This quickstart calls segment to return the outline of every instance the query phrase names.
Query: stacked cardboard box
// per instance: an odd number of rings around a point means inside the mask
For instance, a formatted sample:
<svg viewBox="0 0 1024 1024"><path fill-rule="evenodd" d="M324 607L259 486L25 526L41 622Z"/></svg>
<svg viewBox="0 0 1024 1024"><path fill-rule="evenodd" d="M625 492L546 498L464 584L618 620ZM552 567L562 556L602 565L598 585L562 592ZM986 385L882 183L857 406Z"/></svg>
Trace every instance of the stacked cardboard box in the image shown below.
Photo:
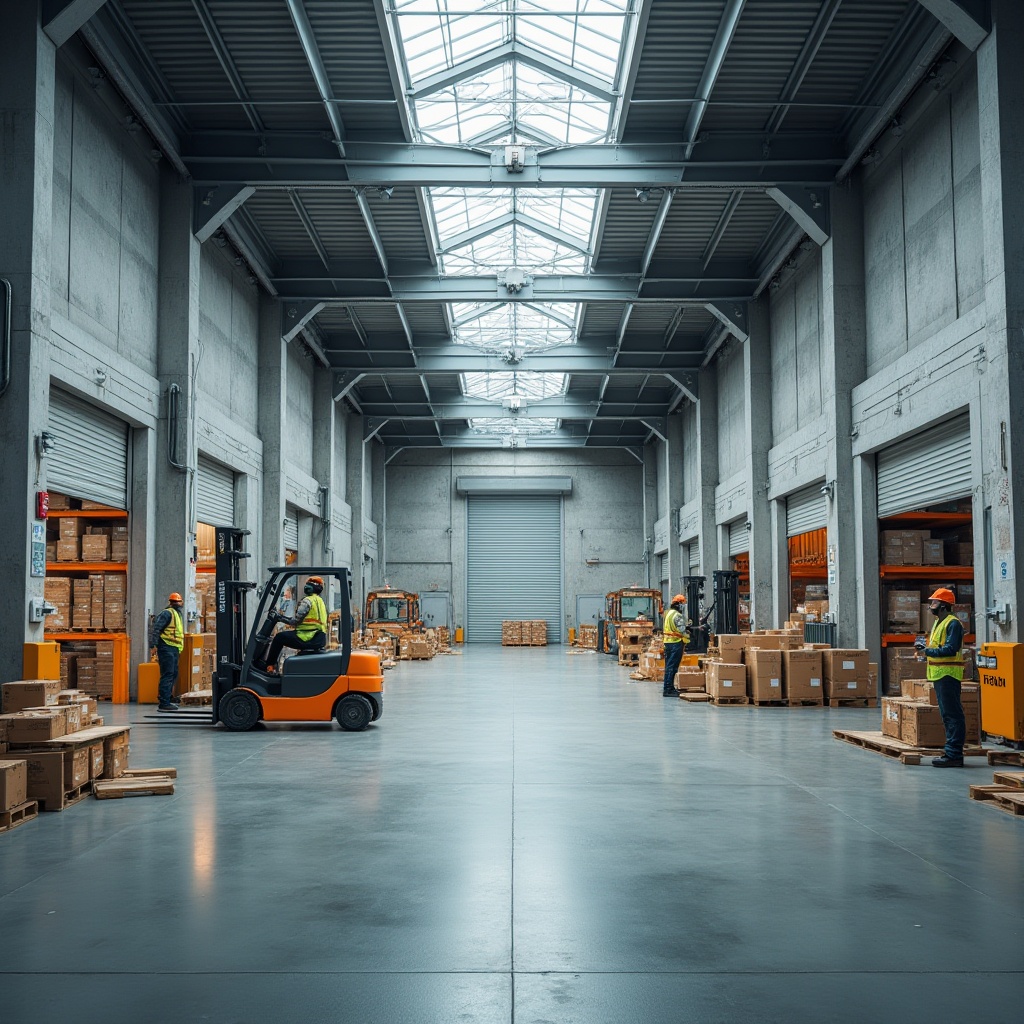
<svg viewBox="0 0 1024 1024"><path fill-rule="evenodd" d="M923 565L925 541L931 540L931 530L890 530L882 532L881 562L885 565Z"/></svg>
<svg viewBox="0 0 1024 1024"><path fill-rule="evenodd" d="M782 652L783 673L785 698L790 701L823 703L822 675L822 651L806 648L800 648Z"/></svg>
<svg viewBox="0 0 1024 1024"><path fill-rule="evenodd" d="M106 562L110 560L110 539L109 527L96 526L89 524L85 528L80 538L81 557L83 562Z"/></svg>
<svg viewBox="0 0 1024 1024"><path fill-rule="evenodd" d="M597 643L597 624L583 623L578 626L576 641L576 645L582 648L591 649L596 649Z"/></svg>
<svg viewBox="0 0 1024 1024"><path fill-rule="evenodd" d="M522 632L522 621L516 620L504 620L502 623L502 645L506 646L521 645L523 641Z"/></svg>
<svg viewBox="0 0 1024 1024"><path fill-rule="evenodd" d="M71 628L72 620L71 610L72 606L72 580L68 577L53 577L47 576L44 583L44 599L58 610L54 613L46 617L45 630L60 632L65 632Z"/></svg>
<svg viewBox="0 0 1024 1024"><path fill-rule="evenodd" d="M60 703L59 697L62 687L58 680L19 680L4 683L0 688L0 708L3 714L12 714L28 708L55 706Z"/></svg>
<svg viewBox="0 0 1024 1024"><path fill-rule="evenodd" d="M875 693L870 686L868 654L868 650L831 649L822 652L822 676L825 699L831 700L870 697L874 697Z"/></svg>
<svg viewBox="0 0 1024 1024"><path fill-rule="evenodd" d="M748 685L751 699L756 703L783 700L784 693L783 689L782 650L772 650L758 647L747 649L745 657L748 673Z"/></svg>
<svg viewBox="0 0 1024 1024"><path fill-rule="evenodd" d="M523 628L524 642L525 642L527 626L529 626L530 634L530 643L535 646L542 646L547 644L547 625L545 620L530 620L529 623L523 622Z"/></svg>
<svg viewBox="0 0 1024 1024"><path fill-rule="evenodd" d="M745 703L747 698L747 671L745 665L718 661L708 661L705 666L706 672L705 687L708 694L715 700L731 699Z"/></svg>
<svg viewBox="0 0 1024 1024"><path fill-rule="evenodd" d="M921 594L919 590L889 590L887 605L887 627L899 633L918 633L921 628Z"/></svg>
<svg viewBox="0 0 1024 1024"><path fill-rule="evenodd" d="M681 691L698 691L706 689L706 676L705 669L695 665L681 665L677 672L674 682L675 688Z"/></svg>
<svg viewBox="0 0 1024 1024"><path fill-rule="evenodd" d="M79 533L80 527L80 520L76 517L63 517L58 520L58 537L56 551L56 561L80 561L81 557Z"/></svg>
<svg viewBox="0 0 1024 1024"><path fill-rule="evenodd" d="M402 660L428 660L434 657L434 648L424 634L405 633L400 637L398 657Z"/></svg>
<svg viewBox="0 0 1024 1024"><path fill-rule="evenodd" d="M102 699L111 699L113 689L113 662L114 644L110 641L97 641L95 645L96 649L94 687L89 691Z"/></svg>
<svg viewBox="0 0 1024 1024"><path fill-rule="evenodd" d="M103 628L107 631L123 632L126 626L126 604L127 576L122 573L107 573L102 578L103 608ZM94 620L94 627L98 624Z"/></svg>
<svg viewBox="0 0 1024 1024"><path fill-rule="evenodd" d="M113 562L124 563L128 561L129 545L129 535L127 523L114 523L111 527L110 560Z"/></svg>

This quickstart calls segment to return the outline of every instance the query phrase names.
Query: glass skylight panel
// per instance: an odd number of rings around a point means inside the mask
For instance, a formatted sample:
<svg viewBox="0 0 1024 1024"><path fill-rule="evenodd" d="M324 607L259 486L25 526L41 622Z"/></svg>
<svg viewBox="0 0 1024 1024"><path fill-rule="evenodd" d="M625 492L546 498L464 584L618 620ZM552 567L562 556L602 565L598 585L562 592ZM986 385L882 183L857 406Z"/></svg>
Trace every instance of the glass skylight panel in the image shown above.
<svg viewBox="0 0 1024 1024"><path fill-rule="evenodd" d="M505 303L497 307L483 307L480 316L471 316L472 304L462 304L454 306L454 339L457 344L466 344L491 352L506 352L513 348L534 351L575 342L574 321L576 306L570 303L548 304Z"/></svg>
<svg viewBox="0 0 1024 1024"><path fill-rule="evenodd" d="M565 393L565 375L560 374L526 371L500 371L488 373L480 372L462 374L465 395L498 401L517 395L525 399L539 399L556 397Z"/></svg>
<svg viewBox="0 0 1024 1024"><path fill-rule="evenodd" d="M532 417L524 418L510 416L506 418L480 419L470 419L469 424L471 429L483 434L518 435L545 433L550 433L558 428L558 420L553 418Z"/></svg>
<svg viewBox="0 0 1024 1024"><path fill-rule="evenodd" d="M506 11L506 3L492 0L395 0L393 7L397 15L405 56L411 80L415 82L501 45L507 38L510 31L510 20Z"/></svg>

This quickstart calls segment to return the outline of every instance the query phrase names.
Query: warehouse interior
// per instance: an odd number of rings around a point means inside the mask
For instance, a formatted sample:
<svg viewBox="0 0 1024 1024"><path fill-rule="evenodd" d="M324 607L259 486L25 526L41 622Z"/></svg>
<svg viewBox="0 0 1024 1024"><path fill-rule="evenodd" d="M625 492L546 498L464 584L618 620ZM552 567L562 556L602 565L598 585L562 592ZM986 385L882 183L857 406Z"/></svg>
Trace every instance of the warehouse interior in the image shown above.
<svg viewBox="0 0 1024 1024"><path fill-rule="evenodd" d="M1 967L3 1020L615 1022L1019 1019L1023 828L1024 645L1017 643L1024 571L1024 483L1024 210L1016 185L1024 176L1024 6L1006 0L29 0L7 5L0 47L0 509L21 543L1 547L0 724L0 915L10 947ZM289 683L270 684L255 728L235 732L218 713L220 672L246 681L274 567L290 600L325 566L329 644L384 679L358 727L276 713ZM928 596L943 588L964 636L965 771L932 771L927 756L947 738L914 641L933 629ZM662 697L661 613L681 591L712 632ZM156 714L153 621L180 592L184 627L175 716ZM140 766L169 772L134 799L116 799ZM250 639L245 662L225 653L226 622ZM818 692L796 693L799 659L816 663ZM226 591L223 536L245 543ZM63 779L29 800L37 762ZM87 728L108 730L88 754Z"/></svg>

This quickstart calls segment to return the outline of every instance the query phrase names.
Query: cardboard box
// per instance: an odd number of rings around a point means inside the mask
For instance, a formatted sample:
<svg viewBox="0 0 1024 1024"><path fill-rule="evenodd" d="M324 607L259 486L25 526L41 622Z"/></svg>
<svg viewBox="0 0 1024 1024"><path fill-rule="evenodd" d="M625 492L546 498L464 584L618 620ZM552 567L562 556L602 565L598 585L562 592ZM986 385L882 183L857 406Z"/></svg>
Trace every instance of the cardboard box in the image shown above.
<svg viewBox="0 0 1024 1024"><path fill-rule="evenodd" d="M824 695L826 699L832 699L875 696L870 686L869 671L869 654L868 650L852 649L830 649L822 652L823 664L822 664Z"/></svg>
<svg viewBox="0 0 1024 1024"><path fill-rule="evenodd" d="M879 667L877 663L869 662L868 668L869 690L869 696L875 696L879 694Z"/></svg>
<svg viewBox="0 0 1024 1024"><path fill-rule="evenodd" d="M952 614L956 616L963 625L965 633L969 633L974 632L973 623L973 605L968 603L957 603L952 606Z"/></svg>
<svg viewBox="0 0 1024 1024"><path fill-rule="evenodd" d="M732 664L741 664L747 643L748 636L743 634L720 634L716 638L720 658L724 662Z"/></svg>
<svg viewBox="0 0 1024 1024"><path fill-rule="evenodd" d="M77 539L80 535L80 521L78 517L61 517L58 521L58 534L59 540L64 540Z"/></svg>
<svg viewBox="0 0 1024 1024"><path fill-rule="evenodd" d="M57 541L56 548L56 561L75 562L80 561L80 551L78 538L61 539Z"/></svg>
<svg viewBox="0 0 1024 1024"><path fill-rule="evenodd" d="M822 676L822 651L802 648L782 652L785 697L792 700L823 699Z"/></svg>
<svg viewBox="0 0 1024 1024"><path fill-rule="evenodd" d="M25 710L18 712L7 720L7 742L9 746L35 744L67 735L67 720L64 708L55 707L35 710Z"/></svg>
<svg viewBox="0 0 1024 1024"><path fill-rule="evenodd" d="M957 548L957 564L974 566L974 548L973 543L958 542L956 546Z"/></svg>
<svg viewBox="0 0 1024 1024"><path fill-rule="evenodd" d="M900 739L909 744L919 747L938 749L945 745L945 730L937 706L908 700L901 705Z"/></svg>
<svg viewBox="0 0 1024 1024"><path fill-rule="evenodd" d="M103 742L104 752L104 759L103 778L119 778L128 766L129 746L129 734L127 728L124 731L104 738Z"/></svg>
<svg viewBox="0 0 1024 1024"><path fill-rule="evenodd" d="M85 748L89 752L90 770L90 778L94 779L102 777L105 763L104 746L103 741L98 741Z"/></svg>
<svg viewBox="0 0 1024 1024"><path fill-rule="evenodd" d="M917 633L920 629L920 612L921 596L918 590L891 590L888 595L887 610L887 625L899 633Z"/></svg>
<svg viewBox="0 0 1024 1024"><path fill-rule="evenodd" d="M704 669L697 666L682 665L678 670L674 682L675 688L679 690L704 690L706 686L706 675Z"/></svg>
<svg viewBox="0 0 1024 1024"><path fill-rule="evenodd" d="M944 565L945 561L944 556L944 541L929 539L922 542L922 565Z"/></svg>
<svg viewBox="0 0 1024 1024"><path fill-rule="evenodd" d="M881 730L883 735L896 739L900 739L901 721L901 708L906 699L901 697L883 697L881 702L882 706L882 725Z"/></svg>
<svg viewBox="0 0 1024 1024"><path fill-rule="evenodd" d="M27 765L24 759L13 760L5 759L0 761L0 811L7 811L27 801Z"/></svg>
<svg viewBox="0 0 1024 1024"><path fill-rule="evenodd" d="M720 661L706 662L706 691L714 697L720 698L731 697L746 697L746 681L747 671L745 665Z"/></svg>
<svg viewBox="0 0 1024 1024"><path fill-rule="evenodd" d="M67 790L76 789L88 783L90 779L91 760L89 747L81 747L81 748L64 751L64 783Z"/></svg>
<svg viewBox="0 0 1024 1024"><path fill-rule="evenodd" d="M27 771L27 789L28 799L38 800L46 811L61 811L65 803L64 766L64 752L59 750L51 752L27 752L25 756Z"/></svg>
<svg viewBox="0 0 1024 1024"><path fill-rule="evenodd" d="M0 704L5 715L32 707L52 706L58 704L58 695L62 688L60 680L21 680L4 683L0 689Z"/></svg>
<svg viewBox="0 0 1024 1024"><path fill-rule="evenodd" d="M756 701L779 700L783 699L782 675L782 652L757 648L747 650L746 661L748 673L748 687L751 698Z"/></svg>
<svg viewBox="0 0 1024 1024"><path fill-rule="evenodd" d="M893 695L908 695L903 685L907 680L926 677L926 662L917 659L915 649L910 646L888 646L886 650L888 681L887 692Z"/></svg>
<svg viewBox="0 0 1024 1024"><path fill-rule="evenodd" d="M80 538L81 559L86 562L104 562L109 561L110 551L110 537L102 534L87 533Z"/></svg>

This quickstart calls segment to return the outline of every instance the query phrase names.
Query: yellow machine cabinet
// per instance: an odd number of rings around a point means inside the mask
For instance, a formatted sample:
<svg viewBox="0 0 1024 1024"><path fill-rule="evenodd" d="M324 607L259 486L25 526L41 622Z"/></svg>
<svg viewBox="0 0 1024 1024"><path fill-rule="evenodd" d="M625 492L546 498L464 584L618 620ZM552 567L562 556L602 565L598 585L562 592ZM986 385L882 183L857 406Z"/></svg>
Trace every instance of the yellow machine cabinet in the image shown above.
<svg viewBox="0 0 1024 1024"><path fill-rule="evenodd" d="M986 642L981 646L977 659L981 695L981 729L987 735L1017 742L1024 742L1024 643Z"/></svg>

